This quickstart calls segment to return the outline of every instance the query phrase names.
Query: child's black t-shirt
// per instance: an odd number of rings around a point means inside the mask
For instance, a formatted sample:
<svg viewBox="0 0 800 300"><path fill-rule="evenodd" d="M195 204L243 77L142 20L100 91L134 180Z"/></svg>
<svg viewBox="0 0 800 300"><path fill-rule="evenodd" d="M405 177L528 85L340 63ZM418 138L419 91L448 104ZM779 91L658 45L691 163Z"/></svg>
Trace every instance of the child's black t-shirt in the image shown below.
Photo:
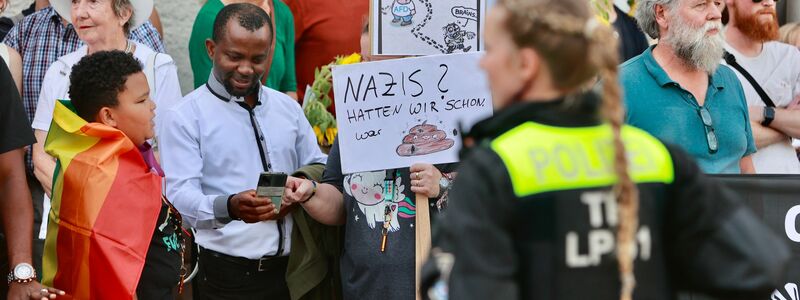
<svg viewBox="0 0 800 300"><path fill-rule="evenodd" d="M174 218L170 211L170 207L163 200L155 228L146 257L145 263L136 293L139 299L174 299L173 290L179 284L181 265L181 239L179 238L180 222Z"/></svg>

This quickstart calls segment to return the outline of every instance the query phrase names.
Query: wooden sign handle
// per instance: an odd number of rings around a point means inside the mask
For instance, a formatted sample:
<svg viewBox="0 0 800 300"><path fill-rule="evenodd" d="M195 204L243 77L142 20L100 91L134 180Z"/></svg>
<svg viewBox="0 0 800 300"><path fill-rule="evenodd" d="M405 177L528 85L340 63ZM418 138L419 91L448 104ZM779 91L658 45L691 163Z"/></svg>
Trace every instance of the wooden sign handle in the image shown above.
<svg viewBox="0 0 800 300"><path fill-rule="evenodd" d="M423 264L427 259L431 246L431 230L429 204L429 199L425 196L420 194L416 194L415 205L416 203L415 230L416 239L415 250L416 265L415 274L415 282L416 290L415 297L417 300L421 299L420 282L421 269Z"/></svg>

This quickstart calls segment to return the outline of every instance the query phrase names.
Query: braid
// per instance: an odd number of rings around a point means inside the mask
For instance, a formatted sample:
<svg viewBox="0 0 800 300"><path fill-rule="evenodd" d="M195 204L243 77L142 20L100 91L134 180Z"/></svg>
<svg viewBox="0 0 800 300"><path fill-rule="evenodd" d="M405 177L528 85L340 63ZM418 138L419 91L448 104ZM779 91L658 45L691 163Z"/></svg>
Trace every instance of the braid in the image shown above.
<svg viewBox="0 0 800 300"><path fill-rule="evenodd" d="M634 269L635 236L638 228L638 217L639 205L638 190L628 171L628 162L622 138L622 132L624 110L620 102L621 92L617 79L617 67L619 63L617 39L611 26L599 26L590 11L588 1L576 0L498 0L498 4L505 7L510 14L506 26L509 30L514 41L518 46L534 48L543 58L551 73L556 88L568 93L574 92L593 80L599 75L603 82L602 113L612 128L614 153L614 169L618 180L613 189L619 208L619 222L617 229L617 257L622 284L620 296L620 300L631 300L635 284Z"/></svg>
<svg viewBox="0 0 800 300"><path fill-rule="evenodd" d="M624 110L620 102L621 92L617 80L617 68L618 62L617 43L608 41L616 41L610 28L598 29L593 39L593 46L590 52L603 80L603 101L602 109L604 116L611 126L613 134L614 158L614 169L618 179L613 191L619 207L619 222L617 232L617 256L622 285L620 296L620 300L631 300L635 283L633 270L635 247L635 237L638 226L638 215L639 205L638 190L631 178L628 168L628 161L621 135L623 120Z"/></svg>

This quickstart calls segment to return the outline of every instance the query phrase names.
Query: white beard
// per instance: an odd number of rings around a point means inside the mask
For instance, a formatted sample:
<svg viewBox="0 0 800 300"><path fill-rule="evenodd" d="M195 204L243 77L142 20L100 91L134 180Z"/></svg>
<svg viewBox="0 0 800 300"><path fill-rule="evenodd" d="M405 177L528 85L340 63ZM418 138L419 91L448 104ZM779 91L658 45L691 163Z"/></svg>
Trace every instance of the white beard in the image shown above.
<svg viewBox="0 0 800 300"><path fill-rule="evenodd" d="M707 22L700 28L694 28L689 25L679 17L674 19L672 29L667 36L664 37L663 41L673 47L675 53L687 66L698 69L704 70L710 74L713 74L719 66L724 53L724 39L722 35L722 24L719 22ZM707 32L712 29L717 29L718 33L712 36L708 36Z"/></svg>

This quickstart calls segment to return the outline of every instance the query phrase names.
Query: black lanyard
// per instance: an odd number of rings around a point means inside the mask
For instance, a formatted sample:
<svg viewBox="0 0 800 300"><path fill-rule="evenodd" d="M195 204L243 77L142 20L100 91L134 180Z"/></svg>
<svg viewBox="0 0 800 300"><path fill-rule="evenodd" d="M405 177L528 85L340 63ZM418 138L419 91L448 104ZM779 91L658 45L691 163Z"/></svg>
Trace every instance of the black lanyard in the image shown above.
<svg viewBox="0 0 800 300"><path fill-rule="evenodd" d="M248 111L251 125L253 129L254 137L259 150L259 154L264 172L270 172L272 168L266 142L265 136L261 130L253 109L246 102L235 102ZM278 249L275 256L281 256L284 251L284 220L279 218L276 222L279 234L279 240Z"/></svg>

